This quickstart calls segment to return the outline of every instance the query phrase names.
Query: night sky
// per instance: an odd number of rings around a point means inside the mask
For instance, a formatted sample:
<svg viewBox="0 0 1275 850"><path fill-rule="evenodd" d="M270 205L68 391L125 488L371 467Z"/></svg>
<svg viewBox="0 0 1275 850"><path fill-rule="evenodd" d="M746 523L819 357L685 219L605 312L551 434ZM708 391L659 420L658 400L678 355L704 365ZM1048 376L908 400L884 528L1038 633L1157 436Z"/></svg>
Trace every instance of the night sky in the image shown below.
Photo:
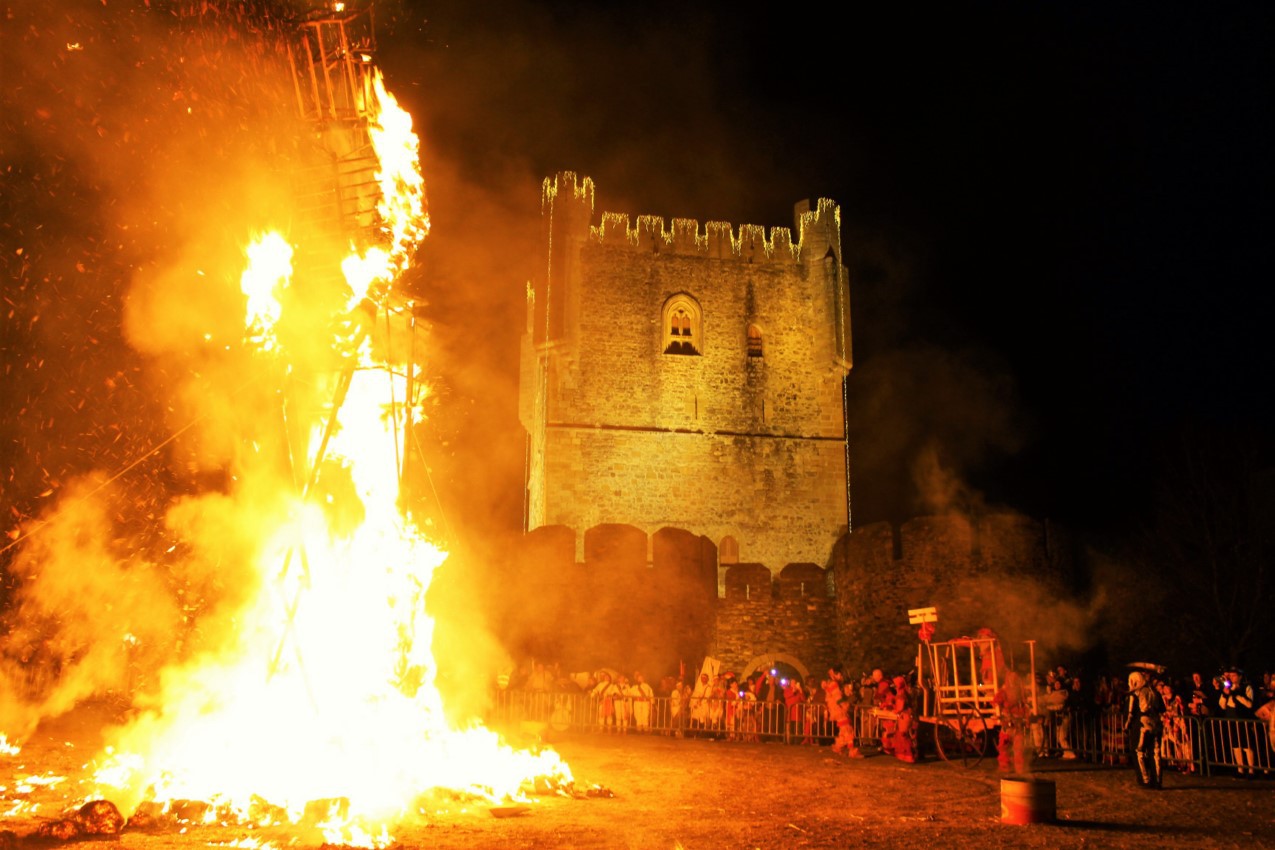
<svg viewBox="0 0 1275 850"><path fill-rule="evenodd" d="M1271 13L1254 3L1219 10L1159 8L1152 14L1094 4L962 4L923 9L841 6L845 21L794 7L649 2L624 8L533 4L428 3L398 8L382 42L381 64L420 122L427 160L449 176L430 185L437 255L449 230L477 226L452 204L490 203L509 213L537 213L539 179L567 168L595 178L600 209L788 226L794 201L830 196L842 206L844 251L851 278L856 364L852 377L855 523L982 505L1066 521L1084 530L1117 530L1139 520L1165 446L1190 425L1252 430L1269 438L1272 411L1264 330L1271 314ZM514 278L462 296L436 281L429 298L443 324L460 314L496 320L489 344L469 355L509 374L514 368L522 285ZM495 380L456 388L494 421L514 417L507 386ZM526 258L507 257L502 266L513 277L523 262ZM492 312L488 299L509 299Z"/></svg>
<svg viewBox="0 0 1275 850"><path fill-rule="evenodd" d="M837 7L839 20L810 6L649 2L635 5L387 0L378 4L379 63L391 88L417 119L434 228L413 281L435 323L432 357L440 403L432 415L431 467L449 523L482 529L518 529L522 518L523 436L516 415L518 339L524 324L524 287L538 268L540 181L567 168L595 179L601 210L790 227L794 202L828 196L842 205L844 259L850 271L855 366L850 379L855 524L954 509L1007 509L1118 534L1140 523L1166 446L1190 424L1270 441L1272 407L1264 332L1270 316L1272 13L1257 3L1213 9L1158 7L1153 15L1095 4L970 4L929 8ZM59 26L118 15L145 29L166 21L162 3L65 1L74 15L15 7L33 21L14 66L3 140L10 182L0 199L7 268L16 276L32 254L60 281L104 265L97 227L107 233L131 194L78 177L70 147L50 153L66 115L96 150L127 150L129 104L112 100L113 83L85 100L110 106L111 134L102 135L80 98L43 74ZM100 394L132 380L133 372L75 341L117 340L118 333L80 318L64 338L47 330L5 372L18 389L4 410L15 438L4 443L14 502L27 514L53 481L96 464L118 470L155 443L156 435L102 419L134 442L56 468L15 422L55 391L74 402L76 374ZM9 289L11 332L42 310L37 330L76 310L114 323L120 316L93 292L36 288L31 273ZM104 42L54 61L118 61L109 71L144 91L155 66L131 62L127 38ZM55 435L49 438L76 446L116 446L116 438ZM138 262L123 246L109 257L123 281ZM65 410L55 428L85 429ZM165 215L133 214L158 229ZM81 200L67 187L94 186Z"/></svg>

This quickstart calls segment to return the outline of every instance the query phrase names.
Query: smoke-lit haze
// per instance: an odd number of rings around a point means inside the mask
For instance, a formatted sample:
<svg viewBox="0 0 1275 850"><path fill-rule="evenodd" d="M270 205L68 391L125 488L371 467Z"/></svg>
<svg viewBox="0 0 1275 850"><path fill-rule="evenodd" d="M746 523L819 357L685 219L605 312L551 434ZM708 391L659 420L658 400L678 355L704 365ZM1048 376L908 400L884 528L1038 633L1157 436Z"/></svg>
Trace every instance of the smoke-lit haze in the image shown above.
<svg viewBox="0 0 1275 850"><path fill-rule="evenodd" d="M1103 439L1115 429L1126 447L1159 405L1179 414L1194 393L1171 381L1225 373L1196 348L1180 373L1161 362L1194 335L1174 303L1215 315L1205 295L1155 291L1192 276L1184 245L1216 243L1236 205L1209 203L1215 221L1202 231L1146 214L1136 202L1164 171L1192 186L1229 186L1237 179L1218 159L1211 182L1177 166L1189 142L1163 98L1132 114L1123 105L1150 86L1103 58L1104 22L1037 20L992 9L914 22L886 12L861 12L845 31L773 7L729 12L661 2L621 16L600 8L521 2L501 6L397 1L382 6L379 65L419 128L434 229L408 282L432 328L423 357L433 385L419 496L459 568L439 575L438 598L478 619L504 535L521 527L524 442L517 421L517 355L526 281L537 272L541 178L567 168L595 178L601 209L787 227L793 202L826 194L841 203L856 339L850 431L856 523L1007 506L1089 520L1129 508L1103 476L1139 466ZM0 401L0 501L11 536L3 555L17 616L4 650L10 672L19 661L42 673L12 689L26 703L5 708L18 725L96 691L119 689L152 659L218 642L202 624L246 590L237 571L261 511L222 497L245 448L242 418L270 404L232 350L242 335L242 303L235 287L250 230L291 225L284 200L301 130L291 125L291 82L239 27L230 3L209 42L174 24L174 3L67 0L7 6L0 105L0 267L5 272L3 397ZM1145 60L1146 80L1170 66L1153 39L1112 23ZM1124 167L1147 138L1162 146L1143 171ZM472 618L461 631L440 624L439 641L464 646ZM1218 135L1247 124L1216 107ZM1088 630L1093 615L1061 612L1056 621ZM1225 398L1216 380L1194 385L1201 399ZM1243 271L1243 251L1216 250L1229 269ZM46 658L22 657L42 639Z"/></svg>
<svg viewBox="0 0 1275 850"><path fill-rule="evenodd" d="M235 4L185 5L66 3L7 11L12 31L22 34L7 56L3 136L6 159L3 231L7 302L2 495L9 533L3 553L12 600L3 650L6 700L0 727L13 736L91 696L132 691L157 694L160 664L214 655L242 638L242 605L258 590L254 562L290 507L280 497L297 485L287 416L303 422L307 404L327 402L319 377L342 363L329 329L344 297L319 278L295 295L285 294L279 342L291 360L271 368L243 341L245 318L240 282L248 242L276 228L322 259L330 246L315 245L294 200L299 176L318 153L310 132L297 118L280 21ZM356 522L339 468L326 469L316 493L336 530ZM429 362L428 335L399 332L392 336L398 353ZM481 615L470 614L470 664L491 667L482 651ZM482 261L450 273L457 281L492 272ZM426 518L442 538L446 515L429 504ZM380 349L388 338L378 327L372 337Z"/></svg>

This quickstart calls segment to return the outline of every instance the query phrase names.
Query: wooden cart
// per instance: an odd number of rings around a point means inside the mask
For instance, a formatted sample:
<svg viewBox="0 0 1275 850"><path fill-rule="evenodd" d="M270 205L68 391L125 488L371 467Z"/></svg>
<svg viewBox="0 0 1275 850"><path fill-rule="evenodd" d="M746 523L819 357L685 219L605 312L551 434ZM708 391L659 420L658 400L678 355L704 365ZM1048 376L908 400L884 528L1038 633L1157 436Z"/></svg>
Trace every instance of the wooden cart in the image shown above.
<svg viewBox="0 0 1275 850"><path fill-rule="evenodd" d="M977 765L991 749L992 734L1002 725L1002 706L996 697L1003 684L1007 669L1001 643L997 637L980 635L945 641L919 643L917 660L917 680L923 697L918 718L922 724L932 725L938 754L947 761L958 761L967 767ZM1030 667L1022 692L1031 715L1036 715L1038 704L1035 684L1034 641L1027 641Z"/></svg>

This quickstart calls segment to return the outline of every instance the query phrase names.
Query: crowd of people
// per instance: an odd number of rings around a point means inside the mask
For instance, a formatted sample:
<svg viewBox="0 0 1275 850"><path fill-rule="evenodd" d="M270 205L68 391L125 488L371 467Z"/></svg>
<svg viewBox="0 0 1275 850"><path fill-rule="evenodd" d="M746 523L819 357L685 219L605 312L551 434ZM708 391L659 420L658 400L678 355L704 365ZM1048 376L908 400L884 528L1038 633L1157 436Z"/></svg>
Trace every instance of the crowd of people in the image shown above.
<svg viewBox="0 0 1275 850"><path fill-rule="evenodd" d="M1159 715L1162 740L1161 751L1165 760L1181 764L1184 771L1194 770L1193 753L1200 742L1194 739L1188 719L1213 717L1240 720L1259 719L1275 727L1275 674L1266 671L1257 681L1251 681L1240 668L1230 667L1210 677L1196 671L1187 676L1171 676L1158 669L1147 667L1142 673L1145 679L1138 687L1150 687L1156 697L1149 708ZM1129 706L1134 690L1130 677L1114 675L1096 677L1091 685L1083 675L1073 675L1061 666L1044 675L1039 682L1044 696L1041 708L1046 717L1058 719L1054 726L1058 731L1052 749L1045 747L1042 754L1074 759L1069 732L1076 715L1123 710Z"/></svg>
<svg viewBox="0 0 1275 850"><path fill-rule="evenodd" d="M640 670L628 675L609 667L586 673L564 673L560 666L531 662L502 676L501 687L544 695L552 723L569 724L567 695L589 695L598 728L616 734L660 732L664 734L740 741L781 740L801 744L830 745L834 753L850 758L862 758L856 721L870 715L875 741L882 751L908 763L916 760L920 692L910 674L887 675L880 669L852 677L836 666L809 683L790 670L762 669L743 675L707 667L695 676L665 676L653 685ZM1139 770L1140 784L1158 786L1161 760L1188 772L1197 769L1196 755L1204 744L1189 718L1261 719L1272 727L1261 741L1238 741L1232 749L1241 776L1255 774L1254 750L1275 738L1275 675L1267 672L1254 683L1235 667L1208 677L1198 671L1180 679L1151 668L1135 670L1133 675L1086 675L1061 664L1037 675L1034 704L1028 696L1027 684L999 661L1001 690L996 696L1002 720L998 745L1002 769L1022 771L1025 754L1065 759L1077 758L1074 731L1092 717L1124 718L1124 725L1087 723L1086 728L1102 729L1102 753L1129 753Z"/></svg>
<svg viewBox="0 0 1275 850"><path fill-rule="evenodd" d="M915 762L915 689L906 675L886 676L880 668L856 677L847 676L840 667L830 668L823 677L808 684L800 675L775 668L757 670L746 676L727 670L700 673L695 676L666 676L653 686L640 670L628 675L609 667L582 673L565 673L558 664L547 665L539 661L526 663L521 669L500 674L498 687L542 696L540 702L552 725L567 724L571 704L561 697L589 694L596 705L596 725L608 733L624 734L657 731L680 736L739 741L755 741L778 738L797 744L831 744L833 752L852 758L861 758L855 719L865 713L872 714L882 750L904 761ZM653 704L661 702L661 716L654 717Z"/></svg>

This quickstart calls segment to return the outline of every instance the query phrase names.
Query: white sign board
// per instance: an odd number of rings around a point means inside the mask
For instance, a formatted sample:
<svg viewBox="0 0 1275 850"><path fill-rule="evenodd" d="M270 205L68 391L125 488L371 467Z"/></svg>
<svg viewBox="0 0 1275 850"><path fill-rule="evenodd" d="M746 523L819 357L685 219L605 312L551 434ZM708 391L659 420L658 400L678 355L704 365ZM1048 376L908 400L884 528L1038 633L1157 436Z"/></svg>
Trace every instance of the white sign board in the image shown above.
<svg viewBox="0 0 1275 850"><path fill-rule="evenodd" d="M938 622L937 608L932 606L925 608L909 609L908 613L909 617L909 623L915 625L930 622Z"/></svg>

